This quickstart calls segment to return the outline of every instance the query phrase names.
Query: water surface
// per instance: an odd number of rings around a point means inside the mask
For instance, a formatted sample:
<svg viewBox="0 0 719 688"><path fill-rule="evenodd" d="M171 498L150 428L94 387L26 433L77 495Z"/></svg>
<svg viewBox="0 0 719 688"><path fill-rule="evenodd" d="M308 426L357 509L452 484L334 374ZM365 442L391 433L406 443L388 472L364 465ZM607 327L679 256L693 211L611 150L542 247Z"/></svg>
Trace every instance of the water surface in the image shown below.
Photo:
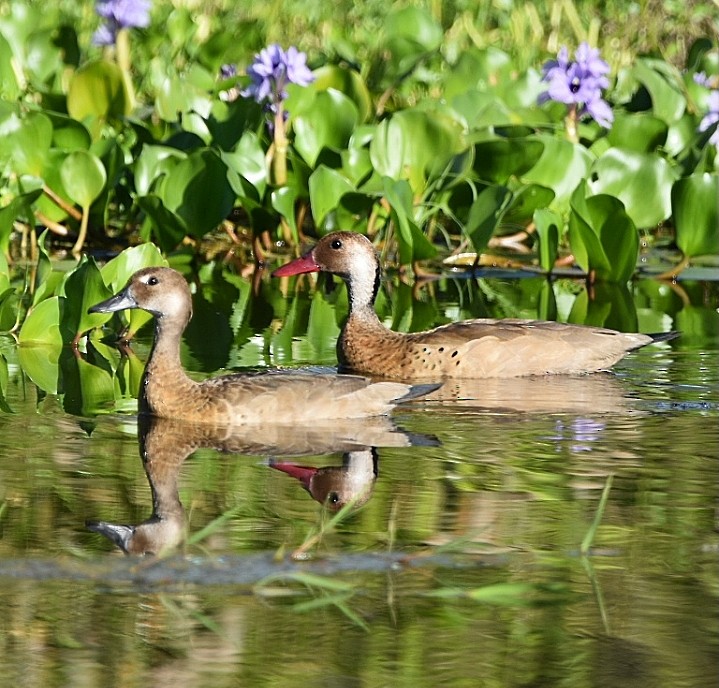
<svg viewBox="0 0 719 688"><path fill-rule="evenodd" d="M185 460L193 428L159 428L154 449L133 413L78 414L73 387L49 395L27 377L9 340L0 349L8 364L0 436L0 643L0 684L11 686L269 685L458 686L712 686L719 675L718 553L719 369L716 302L710 286L686 285L687 302L641 283L631 297L638 326L646 332L665 324L687 331L678 341L637 351L607 375L507 383L481 382L452 388L456 401L426 400L400 409L387 424L361 428L327 428L318 439L297 428L275 434L263 429L222 443L211 432ZM332 365L343 296L289 291L284 298L269 286L238 313L232 283L219 280L197 294L195 324L185 339L183 357L195 376L236 366ZM398 328L484 314L541 316L540 289L529 283L488 281L478 289L450 279L418 294L392 291L380 307ZM112 541L85 527L86 520L135 525L152 521L153 505L148 473L168 510L179 499L186 544L164 557L126 557ZM318 503L298 478L270 466L274 462L322 469L334 481L320 497L355 489L363 504L329 528L334 512ZM588 556L579 551L611 475L611 489ZM577 303L558 293L557 316L564 319ZM140 361L147 355L148 334L133 347ZM139 456L138 432L145 443L148 475Z"/></svg>

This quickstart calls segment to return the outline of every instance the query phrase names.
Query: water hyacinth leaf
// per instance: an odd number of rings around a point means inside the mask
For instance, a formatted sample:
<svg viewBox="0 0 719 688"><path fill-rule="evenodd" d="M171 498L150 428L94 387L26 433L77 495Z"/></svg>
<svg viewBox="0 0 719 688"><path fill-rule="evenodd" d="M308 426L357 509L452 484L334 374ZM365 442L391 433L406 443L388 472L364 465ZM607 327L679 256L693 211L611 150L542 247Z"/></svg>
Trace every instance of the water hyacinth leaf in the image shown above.
<svg viewBox="0 0 719 688"><path fill-rule="evenodd" d="M359 122L364 122L368 120L372 112L372 99L364 79L357 71L345 67L334 65L326 65L313 71L315 80L311 88L317 91L332 89L340 92L352 100L357 109Z"/></svg>
<svg viewBox="0 0 719 688"><path fill-rule="evenodd" d="M18 318L18 312L19 298L15 289L6 285L0 292L0 333L7 333L14 329ZM0 282L2 282L2 275L0 273Z"/></svg>
<svg viewBox="0 0 719 688"><path fill-rule="evenodd" d="M240 139L234 151L227 153L222 153L222 158L229 169L237 173L240 177L240 187L235 189L240 197L250 197L258 201L264 196L268 181L267 164L265 158L265 152L257 135L253 132L245 132ZM245 182L250 184L254 190L254 194L246 189Z"/></svg>
<svg viewBox="0 0 719 688"><path fill-rule="evenodd" d="M152 145L144 144L134 166L134 174L135 188L139 196L144 196L150 194L159 180L173 169L179 161L186 159L187 155L183 152L168 146Z"/></svg>
<svg viewBox="0 0 719 688"><path fill-rule="evenodd" d="M358 109L352 100L339 91L332 89L318 92L314 98L293 117L294 141L295 148L309 165L313 168L323 148L336 149L345 149L359 120Z"/></svg>
<svg viewBox="0 0 719 688"><path fill-rule="evenodd" d="M64 188L73 201L85 209L89 208L102 191L107 179L106 171L101 161L89 151L78 150L71 153L63 161L60 172Z"/></svg>
<svg viewBox="0 0 719 688"><path fill-rule="evenodd" d="M542 154L536 164L522 176L523 181L533 182L552 189L555 194L556 201L562 203L568 200L580 181L588 176L592 160L592 155L584 146L576 144L561 138L556 138L543 133L533 137L544 145Z"/></svg>
<svg viewBox="0 0 719 688"><path fill-rule="evenodd" d="M0 92L6 100L13 101L20 97L21 91L15 71L13 68L13 53L11 48L5 37L0 34Z"/></svg>
<svg viewBox="0 0 719 688"><path fill-rule="evenodd" d="M534 167L540 159L544 150L544 143L533 138L501 139L483 141L475 144L474 169L480 180L489 183L505 184L511 176L520 177Z"/></svg>
<svg viewBox="0 0 719 688"><path fill-rule="evenodd" d="M558 256L560 229L563 223L560 216L555 212L547 208L540 208L535 211L533 219L536 229L538 240L538 254L540 267L547 273L551 273Z"/></svg>
<svg viewBox="0 0 719 688"><path fill-rule="evenodd" d="M336 319L335 309L327 300L321 292L317 291L312 297L307 328L307 339L316 355L320 356L334 345L340 332Z"/></svg>
<svg viewBox="0 0 719 688"><path fill-rule="evenodd" d="M164 252L173 251L186 235L186 230L179 217L165 207L161 199L153 194L135 199L138 205L147 215L150 220L152 228L152 235ZM150 237L142 237L146 239Z"/></svg>
<svg viewBox="0 0 719 688"><path fill-rule="evenodd" d="M511 201L504 215L503 219L506 224L512 226L512 232L518 226L523 227L533 216L534 212L538 209L547 207L551 204L555 197L554 192L550 189L537 184L529 184L522 186L514 192Z"/></svg>
<svg viewBox="0 0 719 688"><path fill-rule="evenodd" d="M21 346L48 346L60 349L63 343L60 331L61 316L64 309L64 299L55 296L44 300L31 309L25 319L18 334L18 341Z"/></svg>
<svg viewBox="0 0 719 688"><path fill-rule="evenodd" d="M220 224L227 216L234 206L235 195L228 180L227 167L215 151L208 149L199 149L190 154L186 159L179 162L168 174L160 192L164 205L178 217L190 235L200 237Z"/></svg>
<svg viewBox="0 0 719 688"><path fill-rule="evenodd" d="M674 222L676 230L676 243L685 256L692 257L719 253L719 175L708 173L697 173L678 180L672 189L671 199Z"/></svg>
<svg viewBox="0 0 719 688"><path fill-rule="evenodd" d="M606 136L611 146L641 153L650 153L665 145L669 128L666 122L648 113L616 113L613 125Z"/></svg>
<svg viewBox="0 0 719 688"><path fill-rule="evenodd" d="M94 259L83 256L77 267L66 275L62 288L63 294L66 298L61 325L61 332L65 341L72 341L79 337L82 333L99 326L108 320L107 314L98 313L94 314L88 313L88 309L112 295L111 291L106 287L99 268Z"/></svg>
<svg viewBox="0 0 719 688"><path fill-rule="evenodd" d="M456 153L462 149L459 131L455 122L439 112L428 112L416 109L407 109L399 112L379 124L370 145L370 156L373 167L378 174L395 179L408 179L414 192L419 194L424 191L428 179L435 178L442 174Z"/></svg>
<svg viewBox="0 0 719 688"><path fill-rule="evenodd" d="M14 224L17 219L26 215L30 216L31 212L30 208L32 203L41 195L42 189L36 189L28 193L17 196L6 205L0 209L0 251L4 254L8 253L9 242L14 228Z"/></svg>
<svg viewBox="0 0 719 688"><path fill-rule="evenodd" d="M66 413L86 417L96 415L103 410L107 411L113 409L115 397L115 388L113 376L106 370L85 360L81 357L74 355L72 351L65 349L60 359L60 368L62 372L63 384L63 408Z"/></svg>
<svg viewBox="0 0 719 688"><path fill-rule="evenodd" d="M462 229L464 235L469 238L476 253L480 254L487 246L491 237L495 232L512 197L512 192L504 186L489 186L480 192L470 208L466 222Z"/></svg>
<svg viewBox="0 0 719 688"><path fill-rule="evenodd" d="M57 113L48 113L51 119L53 128L52 139L52 146L59 149L67 151L80 150L87 150L90 148L92 141L90 133L86 127L80 122L70 117Z"/></svg>
<svg viewBox="0 0 719 688"><path fill-rule="evenodd" d="M667 62L653 58L641 57L636 60L632 70L633 75L646 89L650 95L654 114L668 124L674 123L683 115L686 108L686 99L682 92L683 88L680 75Z"/></svg>
<svg viewBox="0 0 719 688"><path fill-rule="evenodd" d="M0 123L0 157L7 159L16 175L29 175L40 178L47 164L49 151L52 143L53 127L50 118L41 112L31 112L27 116L20 118L13 114Z"/></svg>
<svg viewBox="0 0 719 688"><path fill-rule="evenodd" d="M295 241L299 239L295 213L295 206L298 194L296 189L286 186L273 190L271 197L272 208L278 212L282 216L289 226Z"/></svg>
<svg viewBox="0 0 719 688"><path fill-rule="evenodd" d="M593 272L597 281L626 282L635 271L639 245L639 239L636 227L619 200L613 196L601 195L586 197L586 185L582 182L572 196L569 223L569 238L571 248L577 262L586 273Z"/></svg>
<svg viewBox="0 0 719 688"><path fill-rule="evenodd" d="M353 185L340 173L321 164L309 178L309 190L312 213L316 227L321 228L327 215L339 205L340 201L345 194L355 190Z"/></svg>
<svg viewBox="0 0 719 688"><path fill-rule="evenodd" d="M25 345L21 344L18 348L18 359L23 372L42 390L48 394L57 394L59 383L59 360L62 350L62 344L53 345L49 344L41 344ZM44 300L43 304L49 302Z"/></svg>
<svg viewBox="0 0 719 688"><path fill-rule="evenodd" d="M569 323L601 327L606 327L625 332L636 332L638 328L638 320L635 306L626 284L603 282L598 282L592 286L592 298L587 289L583 289L576 297L567 318Z"/></svg>
<svg viewBox="0 0 719 688"><path fill-rule="evenodd" d="M645 228L653 227L668 218L671 213L670 194L676 175L665 159L656 153L641 153L625 149L611 148L594 163L588 185L593 194L606 194L620 199L624 205L627 213L638 227Z"/></svg>
<svg viewBox="0 0 719 688"><path fill-rule="evenodd" d="M436 256L436 249L429 241L426 236L412 219L412 192L408 183L403 180L396 181L384 176L383 181L384 194L390 206L392 218L397 230L400 263L404 265L414 261L427 259Z"/></svg>
<svg viewBox="0 0 719 688"><path fill-rule="evenodd" d="M103 59L86 63L75 71L70 81L67 97L67 106L68 112L72 118L81 121L87 117L95 117L99 119L119 118L128 115L131 110L131 103L120 68L114 63Z"/></svg>
<svg viewBox="0 0 719 688"><path fill-rule="evenodd" d="M357 186L371 175L373 169L369 153L366 148L359 148L352 147L341 152L341 157L342 165L341 170L345 177L352 183Z"/></svg>
<svg viewBox="0 0 719 688"><path fill-rule="evenodd" d="M386 19L384 36L386 48L389 52L389 58L386 64L389 76L394 79L401 78L410 72L426 55L438 50L443 37L442 28L427 11L414 7L408 7L391 13Z"/></svg>

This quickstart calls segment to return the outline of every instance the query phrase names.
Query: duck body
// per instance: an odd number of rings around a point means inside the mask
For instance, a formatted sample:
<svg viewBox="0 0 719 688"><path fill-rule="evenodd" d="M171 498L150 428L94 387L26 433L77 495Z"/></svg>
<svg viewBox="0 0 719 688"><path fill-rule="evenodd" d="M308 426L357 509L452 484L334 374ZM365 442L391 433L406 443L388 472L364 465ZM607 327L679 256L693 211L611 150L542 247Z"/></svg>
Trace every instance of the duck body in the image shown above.
<svg viewBox="0 0 719 688"><path fill-rule="evenodd" d="M180 343L182 334L193 313L191 295L184 277L171 268L153 267L136 272L121 292L91 308L89 312L102 313L113 312L130 308L140 308L151 313L155 319L155 336L152 350L143 374L139 398L139 413L204 423L239 425L250 423L279 423L316 422L323 419L348 419L388 414L396 404L435 390L437 385L417 386L391 382L374 382L357 375L313 375L297 373L234 374L196 382L185 373L180 360Z"/></svg>
<svg viewBox="0 0 719 688"><path fill-rule="evenodd" d="M383 325L374 310L374 302L379 285L380 267L374 247L365 236L351 232L336 232L324 236L310 252L273 272L279 277L309 272L329 272L342 278L347 285L349 296L349 313L337 343L337 353L341 369L369 375L401 380L436 380L446 378L501 378L558 374L581 374L606 370L631 351L656 341L670 339L678 335L674 332L657 334L623 333L610 329L546 321L513 319L477 319L450 323L428 331L413 333L396 333Z"/></svg>

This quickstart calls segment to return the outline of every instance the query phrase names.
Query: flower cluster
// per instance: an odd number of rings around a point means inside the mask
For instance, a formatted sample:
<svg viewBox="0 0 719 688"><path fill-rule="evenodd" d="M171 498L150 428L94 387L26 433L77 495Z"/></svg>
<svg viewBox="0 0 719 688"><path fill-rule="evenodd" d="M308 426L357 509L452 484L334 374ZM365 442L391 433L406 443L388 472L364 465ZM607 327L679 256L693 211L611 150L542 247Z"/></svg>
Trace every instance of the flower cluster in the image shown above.
<svg viewBox="0 0 719 688"><path fill-rule="evenodd" d="M241 94L246 97L251 97L259 103L269 103L271 111L276 112L278 107L287 97L286 87L290 83L305 86L309 84L314 80L314 76L306 64L306 54L291 46L286 52L278 44L272 44L255 56L255 60L246 71L252 82Z"/></svg>
<svg viewBox="0 0 719 688"><path fill-rule="evenodd" d="M115 43L118 31L125 28L140 28L149 26L150 18L151 0L97 0L96 7L97 14L105 20L98 29L93 36L93 44L98 45L111 45Z"/></svg>
<svg viewBox="0 0 719 688"><path fill-rule="evenodd" d="M702 119L698 127L700 132L706 131L719 122L719 91L716 87L718 81L717 77L708 77L703 73L694 74L694 82L711 90L708 96L708 110ZM713 145L719 146L719 126L717 126L709 139L709 143Z"/></svg>
<svg viewBox="0 0 719 688"><path fill-rule="evenodd" d="M699 131L705 131L719 122L719 90L713 90L709 95L708 101L709 109L706 115L704 116L699 125ZM709 139L710 144L719 146L719 126L717 126Z"/></svg>
<svg viewBox="0 0 719 688"><path fill-rule="evenodd" d="M587 114L605 128L610 128L613 121L613 114L609 105L602 97L602 91L610 85L607 76L610 70L608 64L600 58L599 50L590 48L584 41L577 49L574 61L570 61L567 48L562 47L556 60L548 61L543 67L543 81L548 84L546 91L539 95L539 103L551 100L565 104L576 112L577 118Z"/></svg>

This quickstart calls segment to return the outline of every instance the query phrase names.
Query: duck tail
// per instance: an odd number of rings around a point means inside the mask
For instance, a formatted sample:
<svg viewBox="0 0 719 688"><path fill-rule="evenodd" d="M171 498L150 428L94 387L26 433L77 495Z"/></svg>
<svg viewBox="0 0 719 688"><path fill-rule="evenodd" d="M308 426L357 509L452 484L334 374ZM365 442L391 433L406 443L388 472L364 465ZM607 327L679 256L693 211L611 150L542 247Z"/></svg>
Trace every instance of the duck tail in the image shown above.
<svg viewBox="0 0 719 688"><path fill-rule="evenodd" d="M424 384L412 385L409 389L406 394L396 400L397 403L402 403L428 395L441 387L443 383L432 383L430 384Z"/></svg>
<svg viewBox="0 0 719 688"><path fill-rule="evenodd" d="M652 339L652 343L655 343L673 340L681 336L681 331L667 331L669 332L654 333L646 334Z"/></svg>

